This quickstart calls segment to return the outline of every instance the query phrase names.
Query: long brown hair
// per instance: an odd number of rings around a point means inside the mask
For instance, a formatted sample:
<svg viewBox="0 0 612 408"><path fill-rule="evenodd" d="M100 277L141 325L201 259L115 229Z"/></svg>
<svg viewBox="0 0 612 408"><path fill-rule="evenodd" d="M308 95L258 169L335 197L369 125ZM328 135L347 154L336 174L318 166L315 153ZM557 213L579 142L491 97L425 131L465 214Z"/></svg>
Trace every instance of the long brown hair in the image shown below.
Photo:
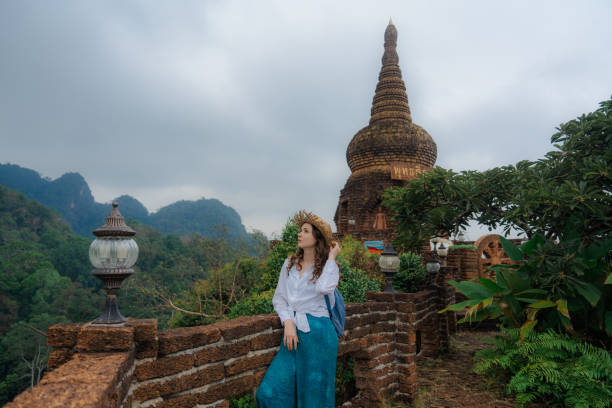
<svg viewBox="0 0 612 408"><path fill-rule="evenodd" d="M328 258L330 249L325 242L325 240L321 232L313 225L312 224L313 234L316 241L314 250L315 256L313 275L311 282L315 282L320 276L324 266ZM287 268L288 273L291 269L294 264L299 271L301 271L301 266L304 256L304 250L299 247L295 254L291 255Z"/></svg>

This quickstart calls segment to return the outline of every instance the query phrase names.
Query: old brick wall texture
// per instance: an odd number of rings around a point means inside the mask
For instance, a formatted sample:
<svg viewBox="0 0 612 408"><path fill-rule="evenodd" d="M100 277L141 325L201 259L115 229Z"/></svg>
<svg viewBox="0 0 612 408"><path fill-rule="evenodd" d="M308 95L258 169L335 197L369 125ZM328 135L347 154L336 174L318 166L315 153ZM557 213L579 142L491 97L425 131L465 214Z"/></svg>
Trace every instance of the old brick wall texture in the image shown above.
<svg viewBox="0 0 612 408"><path fill-rule="evenodd" d="M478 258L479 254L474 250L466 248L453 250L448 252L448 256L446 261L448 265L456 268L456 275L454 279L458 281L463 280L472 280L480 277L479 273ZM474 244L470 241L464 244Z"/></svg>
<svg viewBox="0 0 612 408"><path fill-rule="evenodd" d="M125 327L103 327L84 324L63 324L52 326L48 332L48 345L53 348L49 360L49 370L38 386L19 395L5 407L123 407L127 408L212 407L229 407L228 399L251 391L258 386L279 347L283 332L277 315L271 314L234 319L205 326L182 328L158 332L155 319L129 320ZM454 331L454 314L441 315L436 312L454 301L454 292L449 286L432 286L427 290L412 294L367 293L368 302L348 304L345 337L339 342L339 356L350 355L355 359L355 372L358 395L343 405L347 407L377 407L383 398L411 399L416 391L417 377L416 358L434 355L448 348L449 335Z"/></svg>

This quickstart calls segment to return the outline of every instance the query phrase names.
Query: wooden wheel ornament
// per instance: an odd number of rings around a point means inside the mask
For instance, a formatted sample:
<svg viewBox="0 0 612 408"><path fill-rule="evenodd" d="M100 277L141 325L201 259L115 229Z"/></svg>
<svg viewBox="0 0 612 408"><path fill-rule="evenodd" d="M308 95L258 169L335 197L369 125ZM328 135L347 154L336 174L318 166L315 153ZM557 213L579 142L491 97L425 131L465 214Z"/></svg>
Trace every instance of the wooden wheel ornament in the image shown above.
<svg viewBox="0 0 612 408"><path fill-rule="evenodd" d="M495 272L487 272L488 268L494 265L501 264L509 265L514 263L506 254L502 246L497 234L490 234L480 237L474 244L476 247L478 271L479 277L487 277L493 279L495 278Z"/></svg>

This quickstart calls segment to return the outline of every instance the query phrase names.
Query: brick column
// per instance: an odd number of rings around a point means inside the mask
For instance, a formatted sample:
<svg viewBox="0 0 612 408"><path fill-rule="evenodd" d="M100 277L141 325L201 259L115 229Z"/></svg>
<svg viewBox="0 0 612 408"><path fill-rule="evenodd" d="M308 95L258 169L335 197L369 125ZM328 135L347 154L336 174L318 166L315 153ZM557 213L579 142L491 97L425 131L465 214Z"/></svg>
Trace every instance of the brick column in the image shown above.
<svg viewBox="0 0 612 408"><path fill-rule="evenodd" d="M370 292L366 295L370 312L367 316L367 320L375 322L368 336L361 338L360 349L354 353L356 385L360 393L346 406L370 407L378 407L383 400L393 399L410 400L415 397L417 388L416 355L416 336L415 323L417 318L414 300L414 294L395 294Z"/></svg>
<svg viewBox="0 0 612 408"><path fill-rule="evenodd" d="M439 344L441 352L448 352L450 347L450 336L456 332L456 316L454 312L446 312L446 313L439 315ZM455 303L454 288L447 285L437 287L438 297L438 310L442 310L452 304Z"/></svg>
<svg viewBox="0 0 612 408"><path fill-rule="evenodd" d="M455 290L452 286L448 285L448 280L457 280L458 269L454 266L443 266L440 270L437 281L439 305L439 310L444 309L450 305L455 303ZM441 350L448 350L450 335L454 334L457 328L455 312L447 312L443 315L440 315L440 332Z"/></svg>
<svg viewBox="0 0 612 408"><path fill-rule="evenodd" d="M416 363L417 350L416 339L416 333L417 311L415 303L415 294L395 294L397 317L396 346L396 362L399 386L396 394L396 398L405 401L413 400L417 392L417 383L418 379Z"/></svg>
<svg viewBox="0 0 612 408"><path fill-rule="evenodd" d="M369 312L366 319L370 326L370 334L360 339L360 349L353 354L355 361L354 373L359 394L352 401L353 406L373 407L378 406L383 399L392 397L398 388L398 383L395 353L395 336L397 319L393 294L375 293L367 293Z"/></svg>

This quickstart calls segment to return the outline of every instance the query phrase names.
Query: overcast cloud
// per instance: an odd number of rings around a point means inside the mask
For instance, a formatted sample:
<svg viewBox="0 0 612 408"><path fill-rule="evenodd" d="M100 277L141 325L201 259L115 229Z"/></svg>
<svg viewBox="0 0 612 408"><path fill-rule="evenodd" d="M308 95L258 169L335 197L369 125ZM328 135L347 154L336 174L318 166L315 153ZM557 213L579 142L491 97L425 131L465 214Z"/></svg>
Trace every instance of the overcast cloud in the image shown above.
<svg viewBox="0 0 612 408"><path fill-rule="evenodd" d="M238 210L246 227L278 234L289 215L302 208L310 209L332 222L340 191L350 173L345 158L346 147L355 133L367 124L383 50L383 35L390 16L398 30L398 53L414 122L424 127L438 144L438 165L458 170L487 168L540 157L551 148L550 138L559 124L594 109L612 94L612 3L605 1L299 1L16 1L0 1L0 164L9 162L34 169L53 179L73 170L85 176L97 201L106 202L124 193L134 196L151 211L181 199L216 198Z"/></svg>

